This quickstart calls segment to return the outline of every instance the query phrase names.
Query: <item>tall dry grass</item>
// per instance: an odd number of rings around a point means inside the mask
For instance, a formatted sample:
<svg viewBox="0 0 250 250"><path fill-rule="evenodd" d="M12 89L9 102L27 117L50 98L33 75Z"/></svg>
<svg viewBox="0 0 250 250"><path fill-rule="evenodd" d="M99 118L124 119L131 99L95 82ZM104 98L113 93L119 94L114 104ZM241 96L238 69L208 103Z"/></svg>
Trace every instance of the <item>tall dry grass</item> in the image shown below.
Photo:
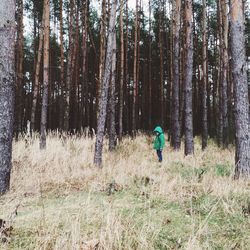
<svg viewBox="0 0 250 250"><path fill-rule="evenodd" d="M13 144L13 165L10 192L1 198L0 205L0 217L7 220L18 205L18 212L12 223L13 229L11 238L4 244L0 246L7 249L178 249L249 249L250 245L249 233L250 217L242 212L249 202L250 186L248 180L233 181L234 147L227 150L220 149L211 141L206 151L201 151L199 140L196 139L194 156L184 157L183 149L179 152L175 152L167 146L164 151L164 161L161 165L157 161L155 153L152 149L152 138L140 134L136 139L125 138L114 153L108 153L107 141L105 140L103 168L99 169L93 165L93 157L94 143L93 139L86 137L60 137L55 134L49 134L47 142L47 150L40 151L38 137L30 141L21 140Z"/></svg>

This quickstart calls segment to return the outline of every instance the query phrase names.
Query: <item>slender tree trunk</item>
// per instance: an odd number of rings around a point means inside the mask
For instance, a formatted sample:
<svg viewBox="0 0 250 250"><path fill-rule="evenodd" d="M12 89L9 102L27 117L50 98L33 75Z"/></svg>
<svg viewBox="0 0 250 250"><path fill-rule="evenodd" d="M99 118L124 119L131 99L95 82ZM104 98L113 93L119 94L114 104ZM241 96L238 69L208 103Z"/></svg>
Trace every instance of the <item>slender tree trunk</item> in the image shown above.
<svg viewBox="0 0 250 250"><path fill-rule="evenodd" d="M48 96L49 76L49 50L50 30L50 0L45 0L44 3L45 4L44 9L45 13L44 18L44 48L43 75L43 94L42 101L41 122L41 128L40 145L40 149L45 149L46 147L46 137L47 121L48 101Z"/></svg>
<svg viewBox="0 0 250 250"><path fill-rule="evenodd" d="M23 0L18 0L18 9L17 14L18 16L17 43L16 59L17 57L16 64L17 79L16 86L16 119L17 138L22 131L22 127L23 121L22 116L23 118L23 63L24 55L23 51L24 47L23 26Z"/></svg>
<svg viewBox="0 0 250 250"><path fill-rule="evenodd" d="M129 86L130 77L129 66L129 55L128 51L129 45L129 19L128 0L126 3L126 26L125 45L125 74L124 72L125 78L124 95L125 107L124 105L125 110L124 114L126 130L129 134L131 131L131 119L129 119L129 107L130 103Z"/></svg>
<svg viewBox="0 0 250 250"><path fill-rule="evenodd" d="M83 2L83 5L82 14L83 12L82 19L83 26L82 35L82 76L81 96L82 106L81 104L83 114L82 115L82 127L84 127L84 124L87 125L86 118L87 118L87 114L86 110L87 110L88 99L88 95L87 76L87 72L86 68L87 60L87 46L88 26L88 10L89 0ZM85 122L84 120L85 118Z"/></svg>
<svg viewBox="0 0 250 250"><path fill-rule="evenodd" d="M186 32L186 49L185 72L185 81L184 85L185 91L185 155L193 154L194 150L193 133L193 122L192 99L192 87L193 65L193 33L192 9L192 0L186 0L185 5L185 10Z"/></svg>
<svg viewBox="0 0 250 250"><path fill-rule="evenodd" d="M74 14L75 12L74 25L75 23L74 36L74 46L72 62L72 70L71 68L72 73L70 87L70 117L69 121L70 121L69 127L71 132L75 133L77 128L77 121L78 117L77 106L77 88L79 80L79 10L77 5L76 4Z"/></svg>
<svg viewBox="0 0 250 250"><path fill-rule="evenodd" d="M123 32L124 26L123 17L124 1L122 0L120 4L120 46L121 60L120 79L120 97L119 116L119 138L120 142L122 140L123 130L123 112L124 98L123 94L124 84L124 30Z"/></svg>
<svg viewBox="0 0 250 250"><path fill-rule="evenodd" d="M109 143L109 151L113 151L115 149L116 143L116 135L115 116L115 89L116 71L116 35L114 31L113 38L113 43L112 60L111 73L110 90L109 105L110 109L109 116L110 120Z"/></svg>
<svg viewBox="0 0 250 250"><path fill-rule="evenodd" d="M148 74L148 114L149 130L153 129L152 128L152 34L151 36L152 28L152 6L151 0L149 0L149 62L148 69L149 67Z"/></svg>
<svg viewBox="0 0 250 250"><path fill-rule="evenodd" d="M59 123L60 130L61 129L63 129L63 121L64 115L63 117L64 111L64 93L65 89L64 74L64 58L65 60L64 53L64 49L63 26L63 0L60 0L60 87L61 91L60 98Z"/></svg>
<svg viewBox="0 0 250 250"><path fill-rule="evenodd" d="M108 90L112 66L112 56L115 33L116 10L117 1L118 0L112 0L111 11L109 23L108 38L106 57L105 68L103 80L103 82L101 86L101 95L99 109L99 114L97 124L97 130L95 147L94 162L97 166L101 166L102 161L102 157L103 141L105 129L105 124L107 112Z"/></svg>
<svg viewBox="0 0 250 250"><path fill-rule="evenodd" d="M203 59L202 60L203 73L202 77L203 82L202 101L202 107L203 111L202 118L202 147L203 151L207 146L208 130L207 110L207 63L207 13L206 0L203 0L203 12L202 19L203 17L202 26L202 43L203 41L202 55Z"/></svg>
<svg viewBox="0 0 250 250"><path fill-rule="evenodd" d="M15 33L16 29L15 18L15 0L1 0L0 17L0 85L0 195L4 193L9 189L10 179L11 166L12 146L13 126L14 118L14 98L15 76Z"/></svg>
<svg viewBox="0 0 250 250"><path fill-rule="evenodd" d="M170 22L170 27L169 51L170 55L169 62L170 60L169 67L169 95L168 93L169 101L169 122L168 141L169 141L171 146L173 146L173 39L174 41L173 34L173 25L174 27L173 20L174 10L174 6L173 1L170 5L169 3Z"/></svg>
<svg viewBox="0 0 250 250"><path fill-rule="evenodd" d="M160 0L159 5L160 10L159 17L159 43L160 61L160 122L162 127L164 127L165 123L164 125L164 66L163 47L163 17L164 13L162 0Z"/></svg>
<svg viewBox="0 0 250 250"><path fill-rule="evenodd" d="M137 105L138 87L138 81L137 76L138 78L138 72L137 68L138 64L138 25L138 18L139 12L138 14L139 9L138 0L136 0L136 11L135 16L136 14L135 23L135 28L134 48L134 57L133 76L133 99L132 118L132 133L134 137L136 132L137 116Z"/></svg>
<svg viewBox="0 0 250 250"><path fill-rule="evenodd" d="M229 143L229 136L228 109L228 97L227 93L228 89L228 69L229 65L228 52L228 32L229 26L228 15L229 11L228 8L228 4L226 0L221 0L221 6L222 24L223 22L222 29L222 33L223 31L221 43L222 45L222 53L223 51L222 60L222 109L223 129L223 143L224 147L227 147Z"/></svg>
<svg viewBox="0 0 250 250"><path fill-rule="evenodd" d="M181 143L180 134L180 115L179 111L180 109L179 102L180 104L179 95L180 90L179 79L179 70L180 48L180 26L181 4L181 0L176 0L174 3L174 10L173 31L173 76L172 97L172 134L173 146L175 150L179 150L180 148Z"/></svg>
<svg viewBox="0 0 250 250"><path fill-rule="evenodd" d="M219 62L218 79L218 83L217 88L218 86L218 115L219 119L218 126L218 145L221 146L223 145L223 81L222 83L223 77L223 28L222 30L223 25L222 12L222 8L221 1L223 0L218 0L217 6L218 12L219 33L219 49L218 47L219 55Z"/></svg>
<svg viewBox="0 0 250 250"><path fill-rule="evenodd" d="M44 16L45 12L43 8L43 16L39 34L39 42L38 53L36 63L35 75L35 79L34 86L32 103L31 112L31 130L34 131L35 129L35 118L37 105L37 101L39 88L39 82L40 70L42 55L43 46L44 34Z"/></svg>
<svg viewBox="0 0 250 250"><path fill-rule="evenodd" d="M74 47L75 37L75 24L74 20L75 12L75 0L70 0L70 4L69 9L70 7L69 16L69 46L67 60L67 70L66 75L65 94L65 99L64 118L64 129L67 133L69 130L69 126L70 106L70 101L71 87L73 72Z"/></svg>
<svg viewBox="0 0 250 250"><path fill-rule="evenodd" d="M97 119L98 117L99 103L101 96L101 85L103 78L105 63L105 57L106 39L106 31L107 17L106 0L102 0L102 14L100 32L100 47L99 66L99 77L97 82L96 91L96 97L97 103L96 107L97 111Z"/></svg>
<svg viewBox="0 0 250 250"><path fill-rule="evenodd" d="M236 136L235 174L235 178L244 177L250 177L250 126L249 107L247 75L246 53L245 46L244 25L244 21L243 0L231 0L231 40L232 60L233 80L234 84L235 112Z"/></svg>

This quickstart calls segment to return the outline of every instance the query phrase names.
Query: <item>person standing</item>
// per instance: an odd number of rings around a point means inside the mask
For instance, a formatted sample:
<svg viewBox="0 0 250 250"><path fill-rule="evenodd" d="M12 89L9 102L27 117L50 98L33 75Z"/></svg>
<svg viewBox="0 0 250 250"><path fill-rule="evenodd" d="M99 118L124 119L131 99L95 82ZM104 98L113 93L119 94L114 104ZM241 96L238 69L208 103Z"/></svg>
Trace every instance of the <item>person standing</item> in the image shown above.
<svg viewBox="0 0 250 250"><path fill-rule="evenodd" d="M161 127L159 126L158 126L154 129L154 133L156 137L155 136L154 143L154 148L156 151L158 158L159 162L162 162L163 158L162 153L162 151L165 145L165 139L163 131Z"/></svg>

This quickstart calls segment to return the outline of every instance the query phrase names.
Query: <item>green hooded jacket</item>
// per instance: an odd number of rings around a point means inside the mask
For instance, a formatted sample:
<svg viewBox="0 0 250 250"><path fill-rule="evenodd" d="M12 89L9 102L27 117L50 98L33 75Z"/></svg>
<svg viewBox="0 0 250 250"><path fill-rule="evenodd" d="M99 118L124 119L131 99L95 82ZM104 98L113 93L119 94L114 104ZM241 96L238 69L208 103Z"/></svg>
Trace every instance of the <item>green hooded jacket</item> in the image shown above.
<svg viewBox="0 0 250 250"><path fill-rule="evenodd" d="M154 145L153 145L155 150L162 150L165 144L165 139L163 131L161 127L159 126L158 126L154 129L154 133L156 133L156 136L154 140Z"/></svg>

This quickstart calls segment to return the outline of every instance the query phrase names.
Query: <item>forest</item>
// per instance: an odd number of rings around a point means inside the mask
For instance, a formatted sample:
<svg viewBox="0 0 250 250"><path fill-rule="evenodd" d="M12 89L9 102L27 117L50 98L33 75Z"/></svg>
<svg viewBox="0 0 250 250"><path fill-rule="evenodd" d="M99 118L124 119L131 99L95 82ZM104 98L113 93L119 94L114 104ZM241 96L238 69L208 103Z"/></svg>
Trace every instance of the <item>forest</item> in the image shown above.
<svg viewBox="0 0 250 250"><path fill-rule="evenodd" d="M250 221L250 61L250 2L244 0L27 0L1 0L0 7L0 248L9 249L203 249L248 249L250 242L247 232ZM164 160L159 164L152 144L156 127L162 127L167 145L159 150ZM219 230L219 226L225 231L224 236ZM56 215L51 211L60 211Z"/></svg>

